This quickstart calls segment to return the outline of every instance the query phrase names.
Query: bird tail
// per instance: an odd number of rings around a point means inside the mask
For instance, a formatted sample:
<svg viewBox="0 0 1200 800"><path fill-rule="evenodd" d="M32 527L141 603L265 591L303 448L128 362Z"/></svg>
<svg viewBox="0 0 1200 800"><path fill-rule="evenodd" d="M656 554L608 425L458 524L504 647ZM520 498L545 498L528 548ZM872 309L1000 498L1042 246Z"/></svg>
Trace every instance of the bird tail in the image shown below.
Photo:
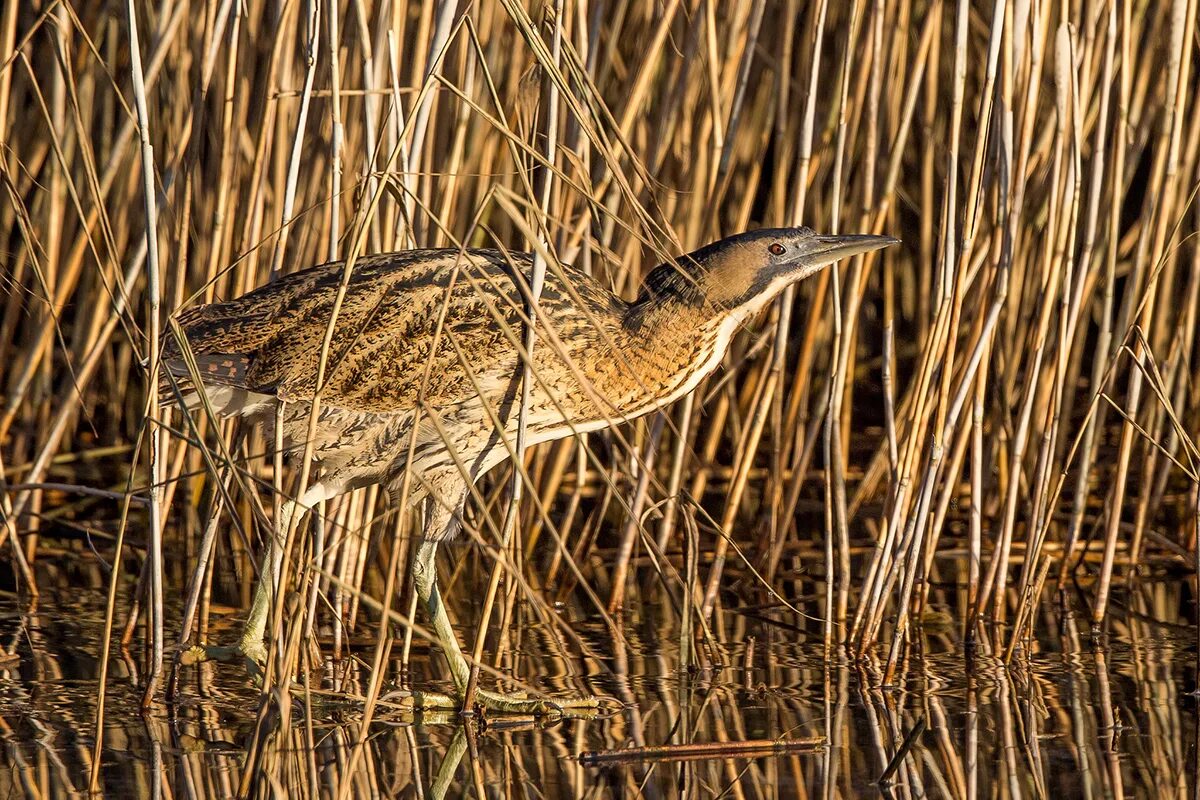
<svg viewBox="0 0 1200 800"><path fill-rule="evenodd" d="M176 351L176 356L164 358L159 378L159 391L162 405L175 402L176 386L187 409L192 410L203 404L197 389L197 382L202 387L217 410L226 405L226 396L249 394L246 382L250 358L241 354L206 353L192 355L194 369L189 366L187 358Z"/></svg>

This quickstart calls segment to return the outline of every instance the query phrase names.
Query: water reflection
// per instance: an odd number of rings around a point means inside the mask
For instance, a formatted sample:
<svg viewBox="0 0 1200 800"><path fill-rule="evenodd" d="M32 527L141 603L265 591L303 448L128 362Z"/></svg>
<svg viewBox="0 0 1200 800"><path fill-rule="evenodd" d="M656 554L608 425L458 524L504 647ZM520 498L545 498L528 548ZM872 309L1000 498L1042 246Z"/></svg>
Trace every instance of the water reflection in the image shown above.
<svg viewBox="0 0 1200 800"><path fill-rule="evenodd" d="M918 629L899 684L885 687L881 660L827 657L818 636L807 639L782 625L777 608L719 615L714 630L719 656L690 671L678 669L679 641L652 635L670 628L670 610L648 605L626 611L618 637L598 619L580 617L572 622L589 657L546 656L548 632L526 625L505 667L527 677L538 691L600 694L616 702L595 720L465 722L454 715L414 717L406 708L404 686L389 681L369 731L360 726L367 671L361 665L327 662L325 674L307 674L285 702L278 692L264 697L231 666L206 664L181 671L175 699L142 716L133 658L115 659L112 668L100 789L113 796L224 797L247 794L311 797L795 797L1106 798L1184 796L1196 791L1195 637L1180 614L1186 587L1159 583L1135 587L1104 638L1096 638L1068 604L1047 610L1038 636L1008 662L982 645L969 656L955 632L941 628ZM36 612L23 613L10 601L0 616L0 733L4 741L0 796L51 797L85 793L91 766L103 590L94 587L46 592ZM687 757L672 745L804 739L823 737L824 746ZM438 682L442 666L429 664L429 650L417 648L412 683ZM636 746L651 751L599 765L580 763L580 753L623 751Z"/></svg>

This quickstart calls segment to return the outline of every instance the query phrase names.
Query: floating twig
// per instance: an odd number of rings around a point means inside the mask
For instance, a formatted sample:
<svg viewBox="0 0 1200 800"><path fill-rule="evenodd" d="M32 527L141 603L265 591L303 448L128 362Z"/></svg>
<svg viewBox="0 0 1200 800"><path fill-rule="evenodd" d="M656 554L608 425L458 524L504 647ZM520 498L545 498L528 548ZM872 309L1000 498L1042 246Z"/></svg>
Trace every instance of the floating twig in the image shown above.
<svg viewBox="0 0 1200 800"><path fill-rule="evenodd" d="M750 740L735 742L717 742L635 747L618 750L592 751L581 753L577 759L583 766L592 766L649 761L682 761L733 758L756 758L820 750L825 744L825 737L810 737L801 739L783 740Z"/></svg>

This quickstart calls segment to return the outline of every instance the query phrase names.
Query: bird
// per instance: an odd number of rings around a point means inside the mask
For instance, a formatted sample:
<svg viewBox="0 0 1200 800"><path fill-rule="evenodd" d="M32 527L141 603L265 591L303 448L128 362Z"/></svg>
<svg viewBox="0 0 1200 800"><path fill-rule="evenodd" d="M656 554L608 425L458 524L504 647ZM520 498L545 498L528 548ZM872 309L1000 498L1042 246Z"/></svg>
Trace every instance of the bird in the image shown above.
<svg viewBox="0 0 1200 800"><path fill-rule="evenodd" d="M181 337L166 335L162 346L163 381L189 411L206 405L219 415L245 417L292 453L311 452L316 476L297 498L285 500L266 546L252 607L236 650L251 661L266 661L265 626L280 570L287 520L345 492L377 483L389 488L396 503L418 515L420 533L411 567L414 586L449 664L458 701L465 697L470 670L448 618L437 583L435 561L438 547L456 537L471 484L514 452L525 363L530 364L525 441L529 446L610 427L663 408L691 391L720 364L736 331L787 288L839 260L899 243L895 237L869 234L821 235L806 227L763 228L732 235L656 266L646 274L635 300L625 301L588 273L550 259L536 304L529 285L534 255L502 249L465 248L417 249L358 257L347 274L345 262L332 262L291 273L235 299L186 308L176 316ZM539 713L569 708L574 701L479 691L474 698L481 708L501 712ZM535 332L533 353L523 352L523 331L531 324ZM318 411L310 442L310 414L315 401Z"/></svg>

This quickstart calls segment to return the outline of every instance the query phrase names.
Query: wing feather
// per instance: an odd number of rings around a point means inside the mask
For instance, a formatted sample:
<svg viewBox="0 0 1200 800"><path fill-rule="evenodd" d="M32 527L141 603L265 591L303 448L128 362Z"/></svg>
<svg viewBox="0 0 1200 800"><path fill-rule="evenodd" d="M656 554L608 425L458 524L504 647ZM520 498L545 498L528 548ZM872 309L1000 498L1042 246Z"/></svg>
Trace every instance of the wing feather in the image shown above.
<svg viewBox="0 0 1200 800"><path fill-rule="evenodd" d="M471 399L479 385L493 385L516 372L525 305L510 273L513 265L526 272L532 260L528 253L502 253L492 250L417 250L360 259L351 275L332 339L321 403L358 411L391 413L411 411L422 397L431 408L447 407ZM296 273L230 301L191 308L178 317L205 382L287 400L306 400L314 395L322 344L343 276L343 264L336 262ZM593 313L607 313L614 298L582 273L570 270L570 290L556 271L551 269L543 294L544 305L575 318L573 297L580 297ZM169 335L164 342L165 363L174 375L187 375L178 349Z"/></svg>

